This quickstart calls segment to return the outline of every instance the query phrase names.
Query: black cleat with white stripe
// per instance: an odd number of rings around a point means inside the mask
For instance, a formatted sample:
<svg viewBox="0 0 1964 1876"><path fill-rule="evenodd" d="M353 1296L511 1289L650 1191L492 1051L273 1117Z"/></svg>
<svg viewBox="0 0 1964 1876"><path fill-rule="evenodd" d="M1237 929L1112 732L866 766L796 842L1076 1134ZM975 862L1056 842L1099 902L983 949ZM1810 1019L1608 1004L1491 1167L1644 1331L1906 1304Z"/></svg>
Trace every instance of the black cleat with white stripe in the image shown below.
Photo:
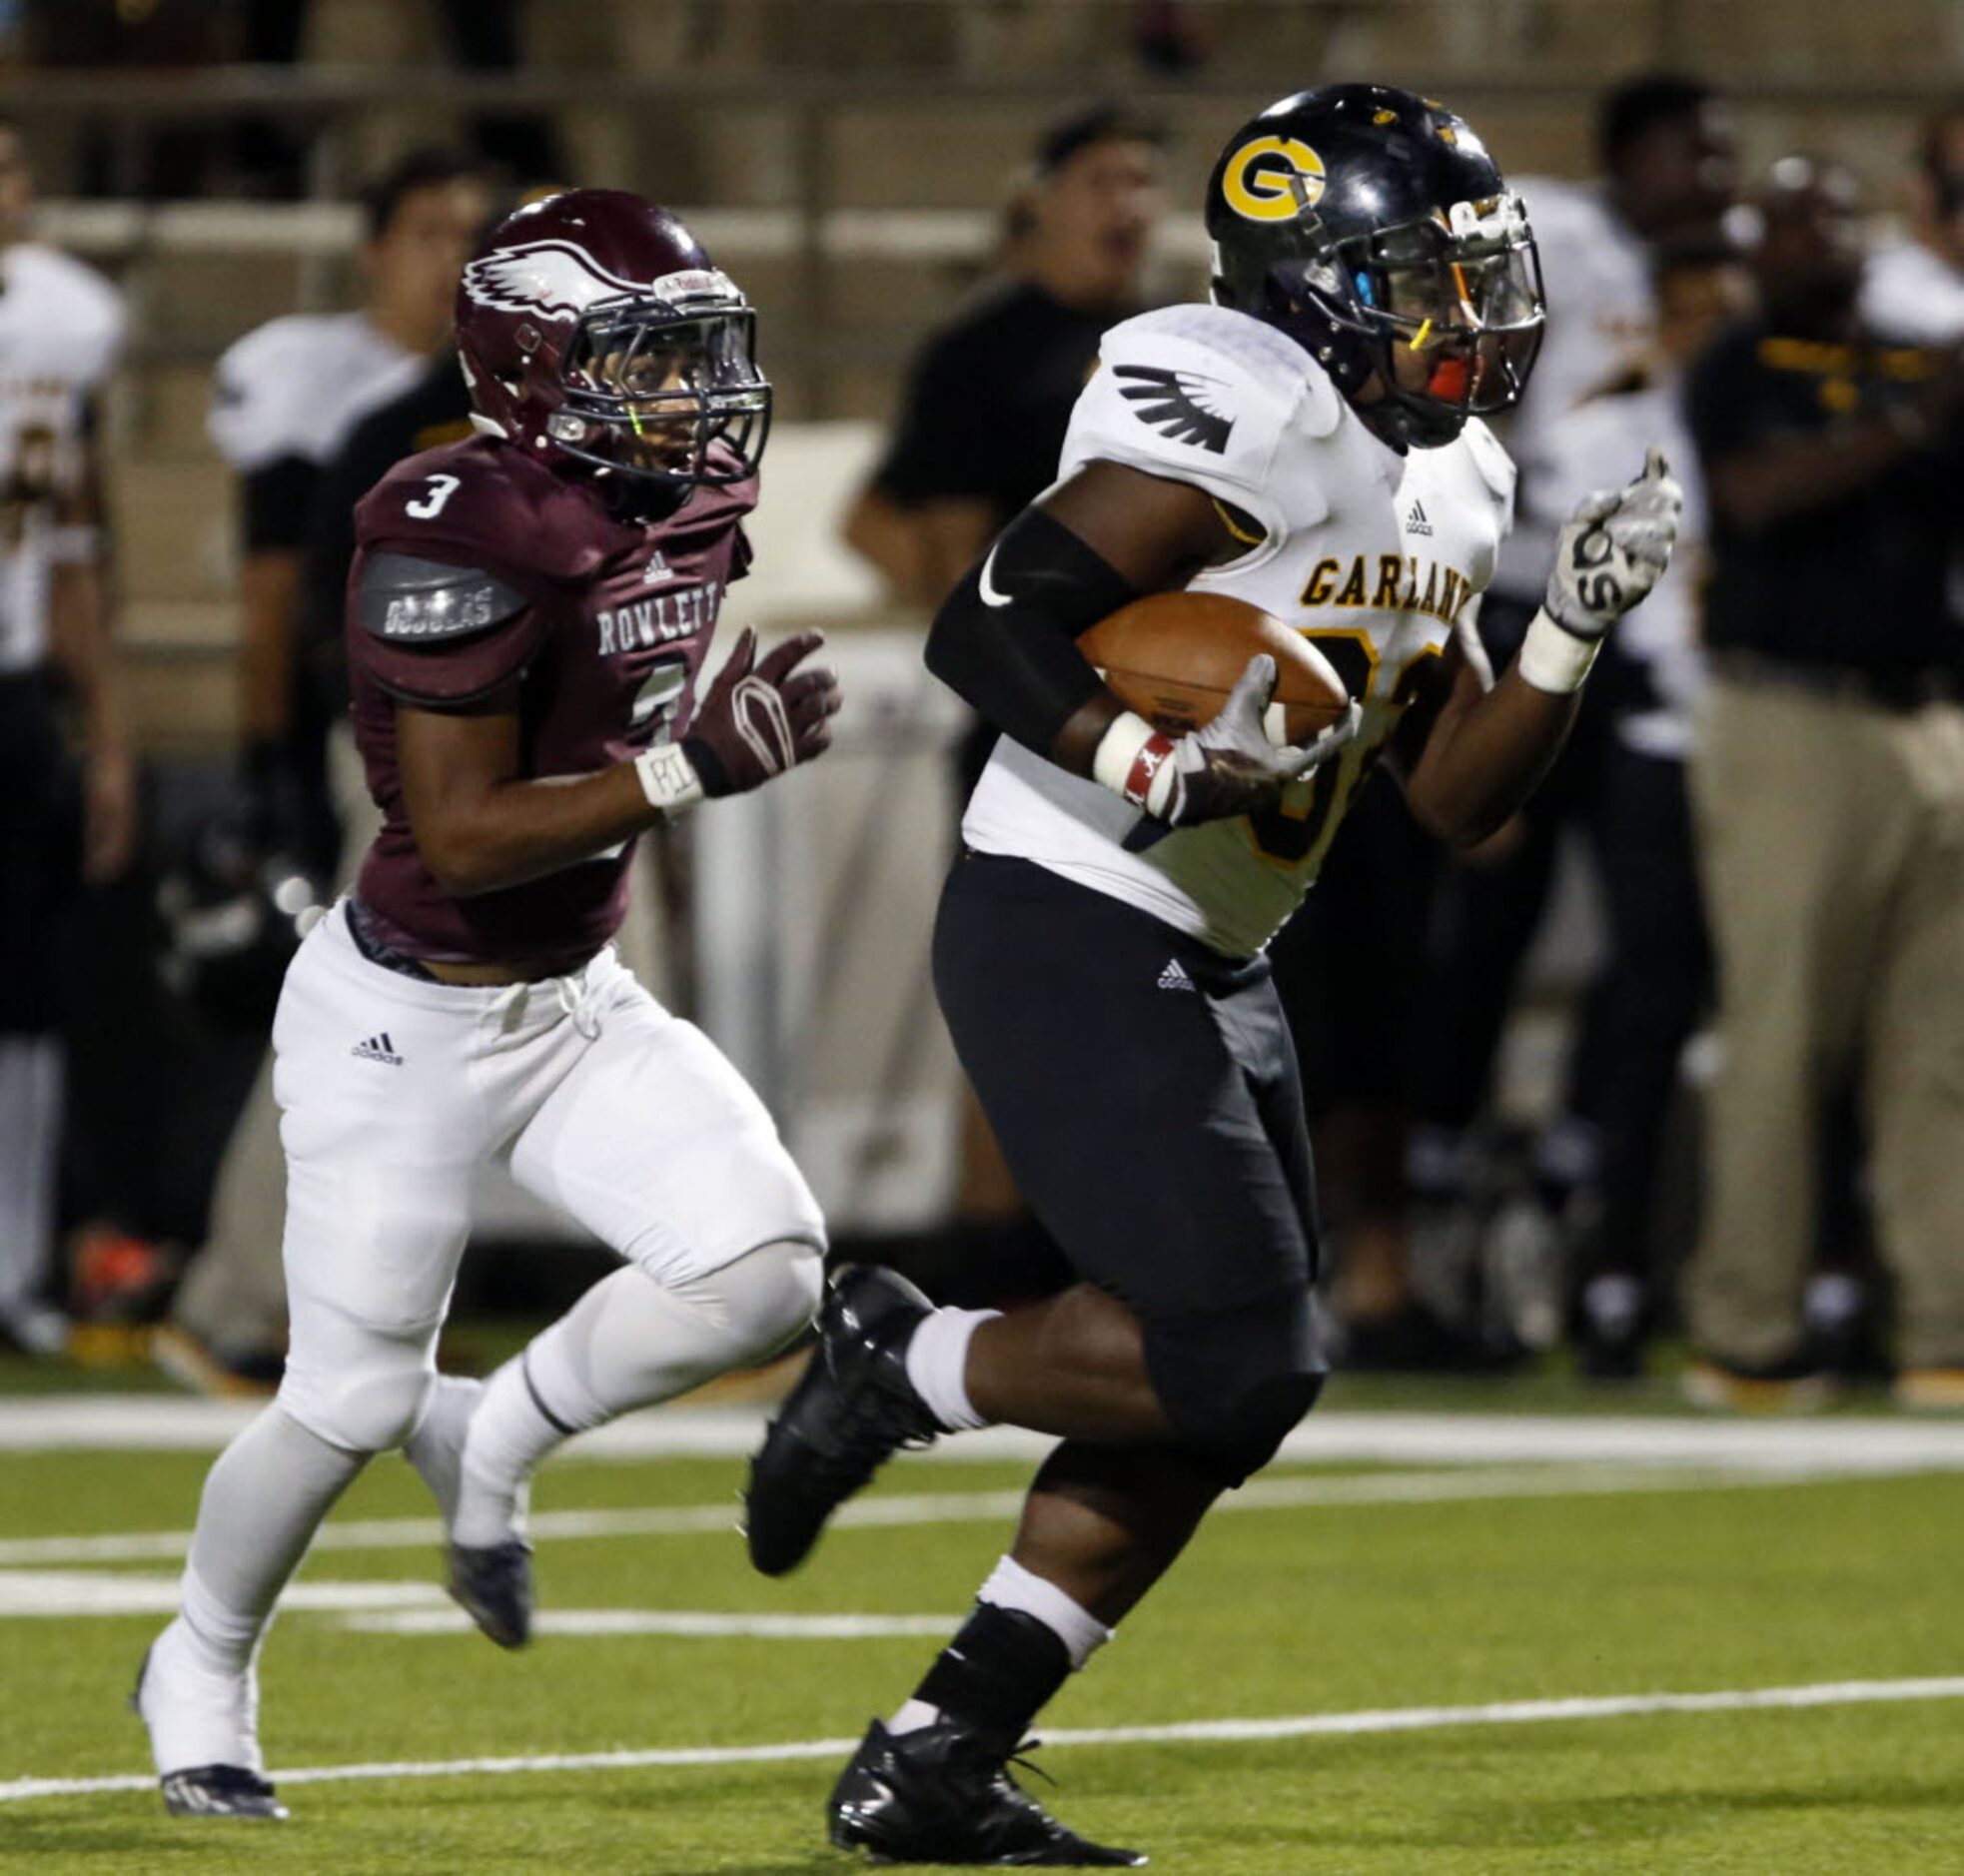
<svg viewBox="0 0 1964 1876"><path fill-rule="evenodd" d="M259 1771L242 1764L217 1762L175 1769L160 1774L160 1789L167 1810L174 1816L285 1820L291 1813L277 1798L274 1786ZM147 1648L127 1703L132 1713L153 1732L153 1751L156 1735L144 1703L158 1644ZM248 1693L246 1727L236 1736L251 1744L251 1697Z"/></svg>
<svg viewBox="0 0 1964 1876"><path fill-rule="evenodd" d="M291 1813L278 1799L272 1782L245 1767L218 1764L177 1770L161 1777L160 1784L165 1806L172 1815L277 1820L286 1820Z"/></svg>
<svg viewBox="0 0 1964 1876"><path fill-rule="evenodd" d="M838 1849L867 1851L874 1862L1040 1867L1142 1867L1149 1861L1145 1853L1088 1842L1055 1819L1018 1786L1007 1767L1019 1761L973 1728L947 1719L894 1736L876 1720L833 1790L828 1806L829 1839Z"/></svg>

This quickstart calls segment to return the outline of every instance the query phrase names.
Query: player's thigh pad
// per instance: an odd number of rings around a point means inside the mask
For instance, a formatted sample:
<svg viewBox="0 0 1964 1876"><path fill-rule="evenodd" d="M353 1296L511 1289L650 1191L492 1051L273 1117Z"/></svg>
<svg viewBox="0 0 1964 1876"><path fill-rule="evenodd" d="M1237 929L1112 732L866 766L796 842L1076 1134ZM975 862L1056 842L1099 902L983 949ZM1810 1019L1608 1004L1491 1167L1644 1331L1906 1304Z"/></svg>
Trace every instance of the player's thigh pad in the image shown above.
<svg viewBox="0 0 1964 1876"><path fill-rule="evenodd" d="M935 985L956 1046L1020 1189L1082 1277L1120 1296L1142 1319L1153 1386L1184 1440L1239 1476L1261 1464L1313 1401L1325 1369L1309 1310L1316 1258L1309 1148L1293 1051L1265 964L1235 965L1134 908L1020 861L976 857L958 864L945 891L935 939Z"/></svg>
<svg viewBox="0 0 1964 1876"><path fill-rule="evenodd" d="M289 971L275 1023L275 1089L287 1166L287 1217L283 1245L292 1340L280 1398L294 1417L331 1442L355 1450L380 1450L400 1443L414 1426L435 1374L434 1350L468 1231L474 1173L491 1152L491 1122L476 1069L485 993L418 982L368 962L352 945L337 907L310 935Z"/></svg>
<svg viewBox="0 0 1964 1876"><path fill-rule="evenodd" d="M674 1284L717 1270L758 1246L788 1240L824 1249L823 1216L761 1101L723 1055L693 1024L672 1016L626 974L599 1018L601 1031L520 1132L509 1155L513 1178L661 1282Z"/></svg>

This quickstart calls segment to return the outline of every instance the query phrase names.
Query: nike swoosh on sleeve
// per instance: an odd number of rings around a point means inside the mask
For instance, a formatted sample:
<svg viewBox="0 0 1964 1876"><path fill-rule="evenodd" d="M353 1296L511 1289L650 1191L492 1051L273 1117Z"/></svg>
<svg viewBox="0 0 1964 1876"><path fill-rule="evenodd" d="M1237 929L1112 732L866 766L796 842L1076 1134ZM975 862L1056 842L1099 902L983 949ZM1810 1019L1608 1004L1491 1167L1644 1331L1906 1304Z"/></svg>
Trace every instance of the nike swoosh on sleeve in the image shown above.
<svg viewBox="0 0 1964 1876"><path fill-rule="evenodd" d="M999 542L992 545L979 570L978 577L978 591L984 603L994 609L1011 604L1011 595L1002 592L994 586L991 576L992 567Z"/></svg>

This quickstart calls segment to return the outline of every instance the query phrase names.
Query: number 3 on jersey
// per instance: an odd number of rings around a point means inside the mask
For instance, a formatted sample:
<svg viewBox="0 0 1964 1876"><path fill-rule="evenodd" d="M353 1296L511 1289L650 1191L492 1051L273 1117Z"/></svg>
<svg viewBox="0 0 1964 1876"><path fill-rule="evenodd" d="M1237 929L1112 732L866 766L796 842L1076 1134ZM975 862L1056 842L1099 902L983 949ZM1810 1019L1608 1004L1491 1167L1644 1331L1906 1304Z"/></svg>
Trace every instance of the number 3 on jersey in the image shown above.
<svg viewBox="0 0 1964 1876"><path fill-rule="evenodd" d="M420 519L435 519L461 483L461 477L446 473L433 473L424 478L428 486L428 492L420 498L407 501L405 511L408 515Z"/></svg>

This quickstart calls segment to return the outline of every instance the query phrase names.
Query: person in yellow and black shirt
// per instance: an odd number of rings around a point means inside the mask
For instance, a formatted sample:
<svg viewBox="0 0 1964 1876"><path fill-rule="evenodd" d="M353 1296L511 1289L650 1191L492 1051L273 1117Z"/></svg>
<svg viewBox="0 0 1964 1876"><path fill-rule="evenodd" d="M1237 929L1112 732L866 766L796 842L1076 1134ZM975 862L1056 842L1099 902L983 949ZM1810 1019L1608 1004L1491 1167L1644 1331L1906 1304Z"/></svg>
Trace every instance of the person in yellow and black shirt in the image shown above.
<svg viewBox="0 0 1964 1876"><path fill-rule="evenodd" d="M1690 768L1703 880L1718 963L1723 1063L1709 1102L1706 1214L1686 1293L1699 1360L1686 1377L1693 1398L1713 1406L1800 1405L1825 1387L1803 1320L1823 1108L1848 1076L1862 1085L1879 1249L1897 1282L1899 1395L1910 1406L1964 1405L1964 1184L1955 1162L1964 1131L1964 363L1957 352L1896 346L1863 325L1857 189L1845 171L1792 157L1775 165L1756 202L1760 319L1721 338L1693 371L1688 408L1710 494L1711 577L1704 614L1713 670Z"/></svg>

